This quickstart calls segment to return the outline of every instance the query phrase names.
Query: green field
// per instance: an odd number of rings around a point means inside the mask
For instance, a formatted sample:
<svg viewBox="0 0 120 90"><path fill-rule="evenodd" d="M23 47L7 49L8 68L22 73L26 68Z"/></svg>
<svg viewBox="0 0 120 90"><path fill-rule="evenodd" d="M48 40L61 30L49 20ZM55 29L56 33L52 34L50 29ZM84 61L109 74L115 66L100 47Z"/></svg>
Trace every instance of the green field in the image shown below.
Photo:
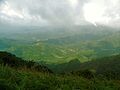
<svg viewBox="0 0 120 90"><path fill-rule="evenodd" d="M68 29L70 28L66 28L61 31L61 28L57 28L59 29L53 32L51 31L44 32L40 32L39 30L33 33L32 30L30 33L30 31L20 34L22 33L16 33L11 35L12 37L8 39L9 38L3 38L3 36L0 40L0 50L7 51L12 53L24 59L29 60L36 60L37 62L42 61L46 63L63 63L68 62L73 59L77 59L76 58L80 60L80 62L84 62L89 61L94 58L103 57L107 56L116 55L120 53L120 33L119 31L115 31L107 30L110 28L100 27L96 27L98 28L93 27L92 26L90 31L88 28L84 27L81 30L80 26L75 28L76 32Z"/></svg>

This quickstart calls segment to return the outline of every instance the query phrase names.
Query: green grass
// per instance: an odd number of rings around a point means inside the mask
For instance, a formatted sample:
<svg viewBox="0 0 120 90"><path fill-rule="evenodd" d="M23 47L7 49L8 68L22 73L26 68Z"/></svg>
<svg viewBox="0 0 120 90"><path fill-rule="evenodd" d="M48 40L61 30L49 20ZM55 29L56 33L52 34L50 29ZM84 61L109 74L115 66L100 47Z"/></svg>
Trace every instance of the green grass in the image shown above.
<svg viewBox="0 0 120 90"><path fill-rule="evenodd" d="M71 60L77 58L81 61L79 62L86 62L91 60L94 58L103 57L107 56L116 55L119 53L120 53L120 33L112 33L107 36L103 36L103 38L100 34L101 37L97 38L97 37L99 34L95 36L93 35L89 35L95 37L93 39L89 39L85 34L85 36L83 35L82 36L81 35L74 36L61 38L50 39L41 41L38 41L34 40L34 41L30 43L25 40L25 42L23 41L20 42L18 39L18 41L4 40L0 42L1 45L4 46L4 49L1 49L10 52L26 60L30 60L41 61L48 63L53 63L57 64L69 62ZM84 38L82 37L83 36L85 37ZM10 46L7 46L8 45Z"/></svg>
<svg viewBox="0 0 120 90"><path fill-rule="evenodd" d="M0 90L119 90L120 88L120 81L118 80L111 80L94 78L92 79L87 79L80 76L71 75L56 75L54 74L42 73L34 71L30 71L30 70L24 68L20 70L16 70L11 68L7 66L0 65Z"/></svg>

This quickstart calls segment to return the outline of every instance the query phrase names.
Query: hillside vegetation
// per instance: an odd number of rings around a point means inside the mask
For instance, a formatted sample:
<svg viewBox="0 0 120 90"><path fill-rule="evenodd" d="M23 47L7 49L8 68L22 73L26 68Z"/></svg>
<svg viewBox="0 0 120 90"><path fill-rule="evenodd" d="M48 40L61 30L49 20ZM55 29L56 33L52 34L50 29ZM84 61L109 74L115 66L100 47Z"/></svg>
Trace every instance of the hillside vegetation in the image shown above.
<svg viewBox="0 0 120 90"><path fill-rule="evenodd" d="M116 65L113 71L117 73L120 67L120 66L118 66L120 58L120 55L116 56L108 57L101 59L97 60L86 63L83 63L83 64L79 66L83 68L84 70L73 71L68 73L69 72L58 74L54 73L49 69L45 66L38 64L37 63L37 71L35 67L35 62L31 62L25 61L17 57L16 56L6 52L0 52L0 89L3 90L119 90L120 88L120 78L112 78L113 76L116 77L116 74L111 73L112 77L108 74L106 74L110 76L105 76L102 73L100 74L104 76L99 76L95 74L97 73L93 71L90 69L94 67L94 69L98 68L103 69L102 71L104 71L105 68L109 68L113 60L116 62L111 65ZM76 63L80 64L82 64L77 61L79 60L72 60L72 61L68 63L71 65L76 65ZM103 66L99 66L102 64L100 63L98 64L100 65L96 65L97 61L99 62L102 62ZM41 69L38 70L38 67L39 68ZM105 72L107 72L106 70Z"/></svg>
<svg viewBox="0 0 120 90"><path fill-rule="evenodd" d="M59 29L53 32L49 31L44 33L43 32L37 33L37 31L33 33L29 31L23 33L19 39L15 34L11 35L15 37L16 38L11 38L9 39L5 38L1 38L0 41L0 50L7 51L12 53L24 59L29 60L33 60L39 62L43 61L44 62L51 64L52 63L57 64L69 62L71 60L76 58L80 60L80 62L86 62L91 60L95 58L103 57L107 56L116 55L120 53L120 32L116 31L117 32L113 32L109 30L106 28L99 27L97 28L90 27L91 30L88 30L90 29L84 27L82 29L78 27L79 28L75 28L75 31L65 30L59 31ZM49 32L52 37L53 34L53 37L49 38ZM44 39L39 37L44 36ZM23 36L24 38L24 39L25 40L21 39ZM26 36L28 37L26 38L25 38ZM42 33L43 35L40 34ZM76 30L76 34L75 32ZM19 34L18 35L19 37Z"/></svg>

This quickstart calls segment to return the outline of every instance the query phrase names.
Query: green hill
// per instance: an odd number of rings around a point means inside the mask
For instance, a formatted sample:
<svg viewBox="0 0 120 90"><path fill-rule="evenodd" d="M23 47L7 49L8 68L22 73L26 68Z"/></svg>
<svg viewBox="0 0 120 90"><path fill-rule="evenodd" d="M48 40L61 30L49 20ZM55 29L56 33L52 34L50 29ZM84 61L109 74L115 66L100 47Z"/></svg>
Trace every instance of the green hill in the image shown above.
<svg viewBox="0 0 120 90"><path fill-rule="evenodd" d="M84 63L80 65L80 69L83 70L87 69L91 70L95 70L96 72L96 74L100 74L104 75L108 77L111 75L112 78L119 78L120 80L120 68L119 70L120 66L120 55L116 55L114 56L106 57L93 60L94 61Z"/></svg>
<svg viewBox="0 0 120 90"><path fill-rule="evenodd" d="M120 32L118 31L114 31L108 28L100 27L76 27L72 28L64 28L66 29L60 28L58 29L54 28L50 30L45 31L41 32L37 28L36 32L32 32L32 30L31 29L25 32L25 30L22 34L21 32L10 35L14 37L15 38L6 38L10 36L8 36L0 38L0 50L5 51L11 52L11 53L16 55L26 60L34 60L38 62L44 61L45 62L50 64L51 63L57 64L69 62L71 60L75 58L77 58L81 61L79 62L86 62L91 60L95 58L103 57L107 56L116 55L120 53ZM40 38L43 36L45 38Z"/></svg>
<svg viewBox="0 0 120 90"><path fill-rule="evenodd" d="M120 80L118 79L108 79L105 77L97 77L95 74L91 75L93 74L89 71L85 70L82 72L81 71L78 75L78 72L74 72L62 74L57 74L49 72L47 71L51 70L47 68L47 67L39 65L38 66L37 68L42 68L39 70L35 70L37 69L33 68L35 63L33 62L31 62L25 61L17 57L16 56L6 52L0 52L0 89L3 90L119 90L120 86ZM73 61L69 62L69 65L76 65L80 62L77 60L71 60ZM119 58L119 56L117 57L115 56L114 58ZM109 59L111 59L111 58L110 56ZM113 56L112 58L113 59ZM25 66L27 67L24 67ZM29 66L31 67L28 67Z"/></svg>
<svg viewBox="0 0 120 90"><path fill-rule="evenodd" d="M53 72L45 66L39 64L32 61L28 61L22 60L22 59L17 57L14 55L7 52L0 52L0 64L7 65L16 69L17 68L24 68L32 70L32 69L36 71L42 72L46 72L51 73Z"/></svg>
<svg viewBox="0 0 120 90"><path fill-rule="evenodd" d="M88 70L89 71L94 71L96 75L104 75L106 77L112 78L116 79L114 78L120 79L120 55L116 55L112 56L106 57L95 59L91 61L83 63L79 63L81 62L77 59L71 60L70 62L61 64L55 64L49 65L48 63L48 67L52 69L54 72L59 73L65 73L76 72L80 72Z"/></svg>

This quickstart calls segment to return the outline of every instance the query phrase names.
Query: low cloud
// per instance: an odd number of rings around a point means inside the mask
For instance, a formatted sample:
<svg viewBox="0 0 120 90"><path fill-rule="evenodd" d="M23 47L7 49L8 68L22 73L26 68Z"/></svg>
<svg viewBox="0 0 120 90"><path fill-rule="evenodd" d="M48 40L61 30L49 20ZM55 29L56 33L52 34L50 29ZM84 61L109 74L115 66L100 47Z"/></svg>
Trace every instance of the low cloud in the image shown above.
<svg viewBox="0 0 120 90"><path fill-rule="evenodd" d="M20 25L35 25L39 26L54 25L81 25L91 23L95 25L97 24L101 24L109 26L119 26L120 22L120 1L118 0L0 0L0 22L5 23L15 24Z"/></svg>

